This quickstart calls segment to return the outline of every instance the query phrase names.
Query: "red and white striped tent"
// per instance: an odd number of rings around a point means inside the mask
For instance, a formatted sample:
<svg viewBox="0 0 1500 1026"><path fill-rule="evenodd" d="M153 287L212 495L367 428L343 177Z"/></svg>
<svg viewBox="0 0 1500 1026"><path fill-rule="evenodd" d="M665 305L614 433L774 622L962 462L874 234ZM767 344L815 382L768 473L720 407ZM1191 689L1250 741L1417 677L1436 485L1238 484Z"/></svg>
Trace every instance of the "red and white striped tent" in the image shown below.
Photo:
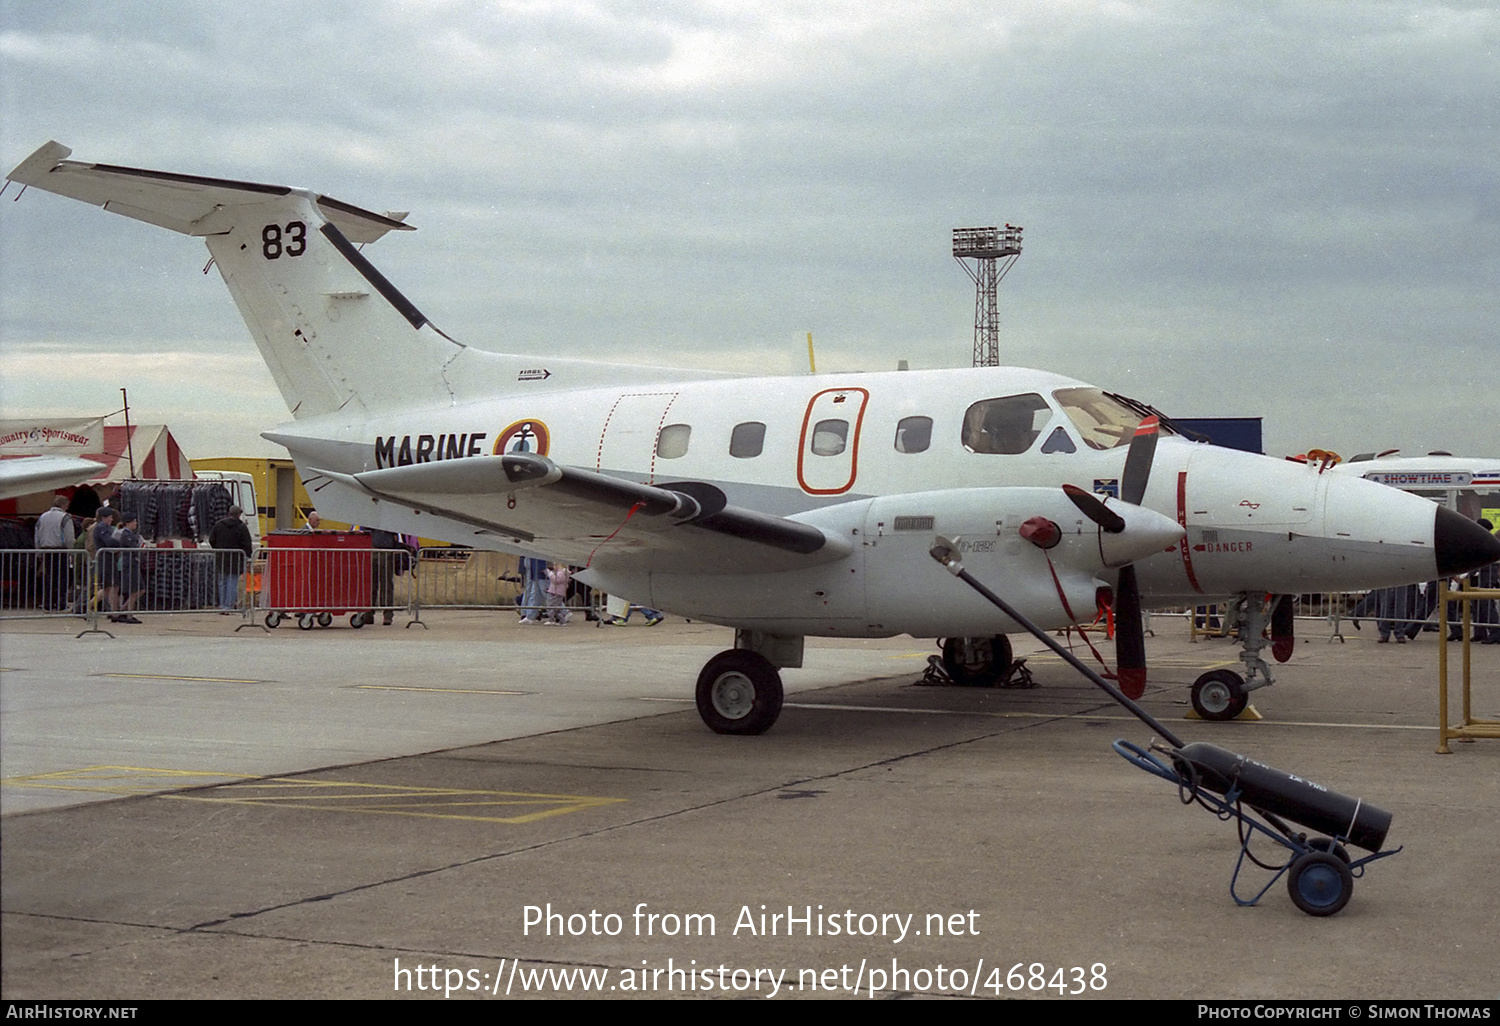
<svg viewBox="0 0 1500 1026"><path fill-rule="evenodd" d="M131 479L164 480L192 479L194 475L188 459L166 425L134 425L130 427L105 425L103 429L103 451L98 453L82 453L82 458L99 462L109 468L106 472L89 480L89 485L111 484ZM132 455L135 469L132 474Z"/></svg>

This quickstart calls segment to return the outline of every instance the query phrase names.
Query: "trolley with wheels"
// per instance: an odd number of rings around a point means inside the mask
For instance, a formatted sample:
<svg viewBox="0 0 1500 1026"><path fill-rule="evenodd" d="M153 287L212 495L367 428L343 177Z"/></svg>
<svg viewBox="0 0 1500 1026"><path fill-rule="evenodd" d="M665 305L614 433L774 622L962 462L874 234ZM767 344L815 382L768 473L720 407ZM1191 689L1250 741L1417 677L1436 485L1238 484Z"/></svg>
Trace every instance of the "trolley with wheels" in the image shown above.
<svg viewBox="0 0 1500 1026"><path fill-rule="evenodd" d="M314 626L329 627L337 616L349 615L350 627L359 628L371 622L372 570L372 537L364 532L321 531L317 532L274 532L267 536L266 562L262 590L265 627L275 628L285 621L294 619L300 629L311 630Z"/></svg>
<svg viewBox="0 0 1500 1026"><path fill-rule="evenodd" d="M1241 848L1230 883L1230 894L1239 906L1253 906L1285 875L1289 896L1298 909L1311 916L1332 916L1344 908L1352 894L1354 880L1363 876L1365 867L1402 849L1381 850L1392 818L1387 812L1212 745L1197 743L1179 747L1154 746L1151 752L1125 740L1115 740L1113 749L1132 764L1177 786L1183 804L1198 804L1223 821L1236 820ZM1241 897L1240 876L1248 861L1272 874L1269 881L1251 896ZM1287 851L1285 861L1265 861L1250 851L1251 840L1259 833ZM1327 836L1311 836L1288 825L1282 815ZM1372 852L1363 858L1351 858L1351 846Z"/></svg>

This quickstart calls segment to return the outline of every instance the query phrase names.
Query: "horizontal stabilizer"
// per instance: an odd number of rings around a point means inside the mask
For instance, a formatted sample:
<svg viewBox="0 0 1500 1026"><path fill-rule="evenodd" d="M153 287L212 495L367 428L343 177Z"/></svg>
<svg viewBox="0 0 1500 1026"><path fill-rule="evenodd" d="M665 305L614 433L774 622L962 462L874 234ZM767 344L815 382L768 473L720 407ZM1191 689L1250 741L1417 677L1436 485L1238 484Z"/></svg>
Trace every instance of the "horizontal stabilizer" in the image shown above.
<svg viewBox="0 0 1500 1026"><path fill-rule="evenodd" d="M222 212L233 207L254 205L302 191L287 187L68 160L72 150L54 141L45 144L8 174L8 180L102 207L108 211L191 236L223 234L234 225ZM373 243L390 230L414 231L413 226L320 194L305 193L324 216L355 244Z"/></svg>

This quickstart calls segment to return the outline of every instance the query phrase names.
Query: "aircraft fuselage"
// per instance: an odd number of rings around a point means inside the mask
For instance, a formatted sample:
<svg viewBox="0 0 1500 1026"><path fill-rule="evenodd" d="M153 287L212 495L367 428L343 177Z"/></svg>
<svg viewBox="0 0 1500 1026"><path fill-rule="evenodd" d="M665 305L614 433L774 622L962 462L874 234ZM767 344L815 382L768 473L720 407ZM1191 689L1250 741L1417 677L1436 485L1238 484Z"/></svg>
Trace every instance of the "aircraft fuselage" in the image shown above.
<svg viewBox="0 0 1500 1026"><path fill-rule="evenodd" d="M704 482L721 490L731 504L858 534L853 564L721 577L702 567L617 570L609 583L647 602L710 620L789 631L811 618L824 622L822 633L869 635L902 631L919 635L993 630L996 612L975 600L967 614L956 612L947 575L930 576L944 600L916 582L930 577L926 551L936 534L963 534L975 574L989 573L1057 608L1052 621L1070 622L1041 552L1018 537L1021 522L1044 511L1076 536L1092 528L1075 509L1031 491L1071 484L1103 495L1116 492L1137 414L1082 382L1034 369L999 368L681 381L619 387L556 387L541 360L533 391L522 382L505 398L348 421L330 415L285 425L267 436L289 448L300 464L351 473L520 451L641 483ZM1186 535L1136 563L1147 607L1193 604L1245 591L1288 593L1364 588L1436 577L1432 503L1306 465L1165 437L1158 450L1143 504L1183 527ZM377 513L367 497L331 487L317 494L325 514L466 544L526 551L528 541L384 504ZM1074 615L1091 620L1095 601L1088 578L1061 583ZM898 545L911 549L907 558L892 557Z"/></svg>

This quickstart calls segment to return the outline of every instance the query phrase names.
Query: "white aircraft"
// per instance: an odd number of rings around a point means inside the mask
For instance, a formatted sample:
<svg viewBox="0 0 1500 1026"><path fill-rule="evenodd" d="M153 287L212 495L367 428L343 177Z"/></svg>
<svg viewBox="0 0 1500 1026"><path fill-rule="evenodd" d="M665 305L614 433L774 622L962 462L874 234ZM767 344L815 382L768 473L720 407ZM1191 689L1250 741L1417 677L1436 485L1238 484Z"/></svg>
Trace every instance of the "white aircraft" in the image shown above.
<svg viewBox="0 0 1500 1026"><path fill-rule="evenodd" d="M1330 468L1339 473L1347 473L1429 498L1474 519L1500 507L1500 457L1461 457L1436 452L1414 457L1401 457L1396 449L1378 454L1364 453L1335 464Z"/></svg>
<svg viewBox="0 0 1500 1026"><path fill-rule="evenodd" d="M1145 687L1142 607L1177 607L1245 595L1244 657L1251 679L1217 670L1194 685L1194 705L1216 719L1238 714L1250 689L1270 682L1261 631L1274 618L1278 655L1290 650L1290 605L1269 615L1260 598L1383 586L1443 576L1500 559L1500 543L1459 515L1402 492L1307 466L1184 441L1140 404L1037 369L998 368L757 378L478 350L444 335L357 248L410 225L307 190L77 162L55 141L23 161L7 178L204 240L295 419L263 436L288 448L326 516L481 547L534 554L588 568L579 578L613 594L735 629L735 647L709 659L696 684L701 717L718 733L757 734L774 724L783 702L779 668L800 666L805 636L946 638L944 658L956 678L973 681L1005 672L1016 625L929 558L937 535L958 536L968 571L1048 630L1093 619L1099 602L1116 599L1120 677L1128 694Z"/></svg>
<svg viewBox="0 0 1500 1026"><path fill-rule="evenodd" d="M7 499L75 485L105 472L107 468L99 463L81 458L37 455L0 459L0 499Z"/></svg>

